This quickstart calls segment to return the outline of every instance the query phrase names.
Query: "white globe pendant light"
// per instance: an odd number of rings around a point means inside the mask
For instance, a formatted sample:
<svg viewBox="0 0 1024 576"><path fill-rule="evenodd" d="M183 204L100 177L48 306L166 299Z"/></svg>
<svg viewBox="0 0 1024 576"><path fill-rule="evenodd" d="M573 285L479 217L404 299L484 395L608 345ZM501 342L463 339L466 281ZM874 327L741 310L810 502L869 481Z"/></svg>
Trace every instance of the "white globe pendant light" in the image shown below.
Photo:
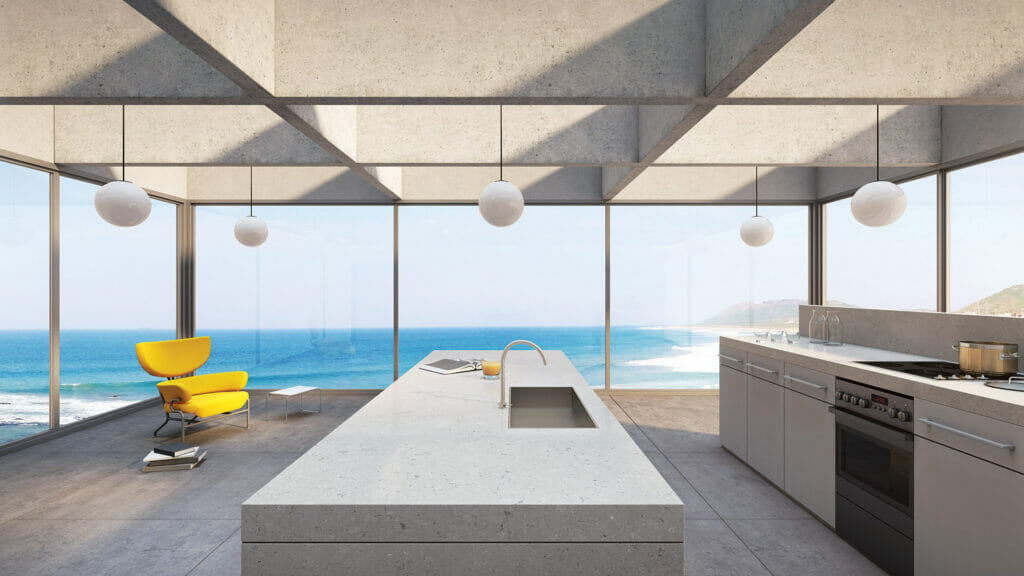
<svg viewBox="0 0 1024 576"><path fill-rule="evenodd" d="M123 227L133 227L145 221L151 212L152 203L147 193L140 187L130 182L121 180L109 182L97 190L94 199L94 207L101 218L112 225Z"/></svg>
<svg viewBox="0 0 1024 576"><path fill-rule="evenodd" d="M524 207L524 199L521 191L513 184L503 179L503 114L502 107L499 105L499 179L487 185L479 197L478 208L482 216L488 223L500 227L506 227L516 222L522 214Z"/></svg>
<svg viewBox="0 0 1024 576"><path fill-rule="evenodd" d="M478 206L480 213L487 222L495 226L502 227L508 226L516 222L520 217L524 208L524 199L520 190L512 183L502 180L497 180L487 185L480 196Z"/></svg>
<svg viewBox="0 0 1024 576"><path fill-rule="evenodd" d="M267 224L261 219L253 214L253 185L252 166L250 166L250 214L241 218L235 223L234 230L234 234L237 240L242 244L249 247L256 247L262 245L268 237L269 232Z"/></svg>
<svg viewBox="0 0 1024 576"><path fill-rule="evenodd" d="M894 183L880 180L879 109L876 105L876 179L858 189L851 201L851 211L856 220L864 225L872 227L881 227L889 225L898 220L906 210L907 200L904 191Z"/></svg>
<svg viewBox="0 0 1024 576"><path fill-rule="evenodd" d="M150 197L142 188L126 180L122 179L105 184L97 190L94 199L94 206L100 218L113 225L123 227L133 227L145 221L151 212L152 204ZM125 178L125 107L122 105L122 178Z"/></svg>
<svg viewBox="0 0 1024 576"><path fill-rule="evenodd" d="M740 235L743 242L752 247L760 247L770 242L774 234L774 227L772 223L769 219L758 214L758 167L755 165L755 214L743 222L740 229Z"/></svg>

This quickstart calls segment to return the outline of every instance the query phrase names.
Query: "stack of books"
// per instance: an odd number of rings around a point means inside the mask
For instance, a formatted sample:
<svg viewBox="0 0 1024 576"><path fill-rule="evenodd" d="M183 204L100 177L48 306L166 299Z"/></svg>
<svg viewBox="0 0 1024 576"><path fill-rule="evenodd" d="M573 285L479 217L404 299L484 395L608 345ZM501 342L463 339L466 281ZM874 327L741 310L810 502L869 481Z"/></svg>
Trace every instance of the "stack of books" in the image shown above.
<svg viewBox="0 0 1024 576"><path fill-rule="evenodd" d="M194 468L202 463L206 455L206 450L200 451L200 447L187 445L182 443L172 443L156 447L143 459L144 465L141 471L146 472L180 470L186 470Z"/></svg>

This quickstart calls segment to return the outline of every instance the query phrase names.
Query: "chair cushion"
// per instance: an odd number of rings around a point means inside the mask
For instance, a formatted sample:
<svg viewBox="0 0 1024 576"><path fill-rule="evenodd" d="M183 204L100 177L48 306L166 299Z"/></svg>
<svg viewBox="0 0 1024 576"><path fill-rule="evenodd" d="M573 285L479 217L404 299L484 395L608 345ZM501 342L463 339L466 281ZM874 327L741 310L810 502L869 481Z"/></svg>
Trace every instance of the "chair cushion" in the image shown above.
<svg viewBox="0 0 1024 576"><path fill-rule="evenodd" d="M186 402L175 402L173 407L179 410L203 418L235 410L245 405L249 397L248 393L243 391L232 391L230 392L216 392L194 395ZM171 403L164 403L165 412L171 412Z"/></svg>
<svg viewBox="0 0 1024 576"><path fill-rule="evenodd" d="M166 403L176 399L186 403L195 395L219 392L237 391L246 387L248 375L243 371L237 371L199 375L158 383L157 386L162 398Z"/></svg>

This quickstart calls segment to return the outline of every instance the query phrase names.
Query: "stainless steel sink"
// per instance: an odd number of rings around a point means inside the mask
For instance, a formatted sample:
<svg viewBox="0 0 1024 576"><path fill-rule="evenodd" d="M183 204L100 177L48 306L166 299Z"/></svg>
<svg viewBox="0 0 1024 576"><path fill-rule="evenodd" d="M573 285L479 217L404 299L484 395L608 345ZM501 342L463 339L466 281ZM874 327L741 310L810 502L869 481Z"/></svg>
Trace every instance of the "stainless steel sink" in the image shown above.
<svg viewBox="0 0 1024 576"><path fill-rule="evenodd" d="M592 428L596 427L572 387L510 387L509 428Z"/></svg>

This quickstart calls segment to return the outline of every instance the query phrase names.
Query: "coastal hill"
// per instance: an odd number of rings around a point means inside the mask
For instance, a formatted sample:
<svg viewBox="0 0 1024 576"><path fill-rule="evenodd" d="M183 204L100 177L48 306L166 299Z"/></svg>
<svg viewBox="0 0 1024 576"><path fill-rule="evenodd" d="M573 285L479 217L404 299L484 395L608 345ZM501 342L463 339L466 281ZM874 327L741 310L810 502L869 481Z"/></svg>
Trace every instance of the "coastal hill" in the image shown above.
<svg viewBox="0 0 1024 576"><path fill-rule="evenodd" d="M1024 284L1018 284L976 301L958 310L959 313L980 313L990 315L1017 316L1024 315Z"/></svg>
<svg viewBox="0 0 1024 576"><path fill-rule="evenodd" d="M783 299L763 302L744 302L733 305L704 320L700 324L708 325L775 326L796 325L799 317L799 306L807 302L799 299Z"/></svg>

